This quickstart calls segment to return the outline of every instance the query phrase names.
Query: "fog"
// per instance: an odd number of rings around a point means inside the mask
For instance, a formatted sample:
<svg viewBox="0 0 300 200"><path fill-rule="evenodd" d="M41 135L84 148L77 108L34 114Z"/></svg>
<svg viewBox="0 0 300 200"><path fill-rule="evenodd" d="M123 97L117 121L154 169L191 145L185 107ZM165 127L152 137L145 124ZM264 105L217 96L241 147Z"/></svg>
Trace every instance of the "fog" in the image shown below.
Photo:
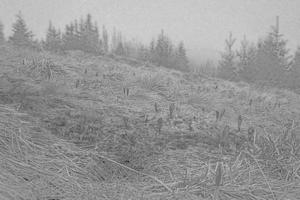
<svg viewBox="0 0 300 200"><path fill-rule="evenodd" d="M15 19L15 15L21 10L24 18L28 26L38 38L44 37L47 27L50 19L55 26L63 29L64 25L89 13L93 15L93 19L97 21L99 26L104 24L110 30L114 27L122 31L127 38L136 38L143 42L148 42L159 33L162 28L175 41L184 41L188 52L188 55L192 60L215 59L223 48L225 39L230 31L238 40L242 40L244 33L250 41L256 42L259 37L263 36L268 32L271 25L275 23L275 16L280 15L280 30L289 41L288 45L293 51L300 42L300 17L299 12L300 4L299 0L220 0L152 0L50 0L0 0L0 19L5 26L5 32L7 37L11 32L11 26Z"/></svg>

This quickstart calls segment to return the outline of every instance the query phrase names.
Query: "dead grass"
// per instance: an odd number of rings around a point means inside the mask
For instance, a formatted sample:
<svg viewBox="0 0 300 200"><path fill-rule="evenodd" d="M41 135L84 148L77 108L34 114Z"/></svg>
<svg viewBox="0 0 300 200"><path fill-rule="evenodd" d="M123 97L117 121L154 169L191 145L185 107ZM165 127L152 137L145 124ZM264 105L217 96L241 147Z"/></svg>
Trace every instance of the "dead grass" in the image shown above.
<svg viewBox="0 0 300 200"><path fill-rule="evenodd" d="M244 84L235 84L218 80L202 78L195 80L183 74L166 69L139 67L137 62L134 67L108 58L91 56L77 52L62 56L53 55L1 47L1 65L6 66L1 69L0 90L0 199L139 199L290 199L300 199L300 160L299 115L300 107L299 96L288 91L270 90L260 90ZM255 151L247 141L238 150L232 141L224 140L222 146L230 149L220 149L220 135L227 124L233 139L246 137L248 128L253 126L256 131ZM216 111L226 110L224 116L216 121ZM241 131L237 133L238 115L242 116ZM123 95L123 87L130 88L130 95ZM77 80L81 80L78 87L74 87ZM30 61L23 64L22 60L26 58ZM170 105L172 105L172 117L170 117Z"/></svg>

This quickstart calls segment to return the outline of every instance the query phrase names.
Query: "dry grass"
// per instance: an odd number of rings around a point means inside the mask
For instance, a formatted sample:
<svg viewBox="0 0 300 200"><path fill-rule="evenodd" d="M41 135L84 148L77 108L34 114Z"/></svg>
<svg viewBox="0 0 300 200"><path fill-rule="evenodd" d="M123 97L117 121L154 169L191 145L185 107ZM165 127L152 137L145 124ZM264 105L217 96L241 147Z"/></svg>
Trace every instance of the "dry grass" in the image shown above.
<svg viewBox="0 0 300 200"><path fill-rule="evenodd" d="M76 199L257 199L300 199L300 156L299 119L300 107L299 96L288 91L256 89L246 84L236 84L208 78L194 79L187 75L169 70L152 67L132 66L108 58L91 56L76 51L62 56L1 47L1 65L0 94L0 154L1 158L0 173L0 199L45 199L49 200ZM255 145L246 139L248 127L254 127L256 134ZM222 139L221 135L225 126L229 127L230 139ZM227 112L216 121L216 111L221 112L224 108ZM238 116L242 116L241 131L237 132ZM123 88L130 88L129 96L123 94ZM23 64L23 58L30 61Z"/></svg>

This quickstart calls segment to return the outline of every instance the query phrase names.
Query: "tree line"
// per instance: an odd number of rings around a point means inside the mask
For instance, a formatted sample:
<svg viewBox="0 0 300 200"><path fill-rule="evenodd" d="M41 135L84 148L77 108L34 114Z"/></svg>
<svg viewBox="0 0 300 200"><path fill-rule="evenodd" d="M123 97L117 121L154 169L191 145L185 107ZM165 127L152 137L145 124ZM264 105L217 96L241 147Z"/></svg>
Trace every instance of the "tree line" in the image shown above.
<svg viewBox="0 0 300 200"><path fill-rule="evenodd" d="M163 31L147 45L141 43L135 40L126 40L122 33L114 28L111 34L103 24L101 30L98 26L97 22L93 21L91 14L89 14L84 18L74 20L65 26L64 30L62 31L54 26L50 20L45 38L41 40L34 39L34 34L28 28L20 12L16 16L16 20L12 26L12 34L6 41L14 45L46 50L57 53L63 53L72 50L77 50L98 55L116 55L130 57L143 61L149 62L167 67L185 71L188 70L188 61L185 47L183 41L176 45L175 45L163 30ZM3 25L0 21L0 43L6 42L3 31Z"/></svg>
<svg viewBox="0 0 300 200"><path fill-rule="evenodd" d="M280 33L279 26L279 17L277 17L275 26L271 26L271 31L267 34L256 43L250 42L245 35L237 50L234 50L234 45L236 44L236 40L231 33L225 41L225 49L221 55L221 57L218 68L218 76L221 78L233 81L245 81L249 83L257 83L296 90L300 91L300 46L293 55L287 47L288 40L285 39L283 34Z"/></svg>

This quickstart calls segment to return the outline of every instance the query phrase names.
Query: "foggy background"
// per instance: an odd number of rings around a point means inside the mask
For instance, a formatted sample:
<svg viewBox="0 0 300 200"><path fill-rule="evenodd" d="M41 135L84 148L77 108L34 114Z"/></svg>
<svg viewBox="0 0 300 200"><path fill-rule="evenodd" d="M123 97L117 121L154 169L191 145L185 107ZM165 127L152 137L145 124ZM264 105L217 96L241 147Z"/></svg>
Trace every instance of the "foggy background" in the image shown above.
<svg viewBox="0 0 300 200"><path fill-rule="evenodd" d="M211 0L207 1L201 0L128 0L37 0L0 0L0 18L4 25L6 37L11 33L11 25L15 20L15 16L20 9L28 26L33 32L37 38L44 37L47 29L49 20L51 20L54 26L64 29L64 26L73 20L90 13L98 23L99 27L105 24L109 32L115 27L124 33L128 39L135 38L148 44L152 38L156 36L163 28L172 40L177 41L183 40L186 46L189 58L193 61L198 61L206 59L215 59L219 57L219 51L224 50L224 41L228 36L229 32L232 31L234 37L240 41L245 33L249 41L256 42L258 38L264 36L270 29L270 25L275 24L275 16L280 15L280 30L289 41L288 47L295 50L300 40L300 17L299 12L300 4L300 0Z"/></svg>

